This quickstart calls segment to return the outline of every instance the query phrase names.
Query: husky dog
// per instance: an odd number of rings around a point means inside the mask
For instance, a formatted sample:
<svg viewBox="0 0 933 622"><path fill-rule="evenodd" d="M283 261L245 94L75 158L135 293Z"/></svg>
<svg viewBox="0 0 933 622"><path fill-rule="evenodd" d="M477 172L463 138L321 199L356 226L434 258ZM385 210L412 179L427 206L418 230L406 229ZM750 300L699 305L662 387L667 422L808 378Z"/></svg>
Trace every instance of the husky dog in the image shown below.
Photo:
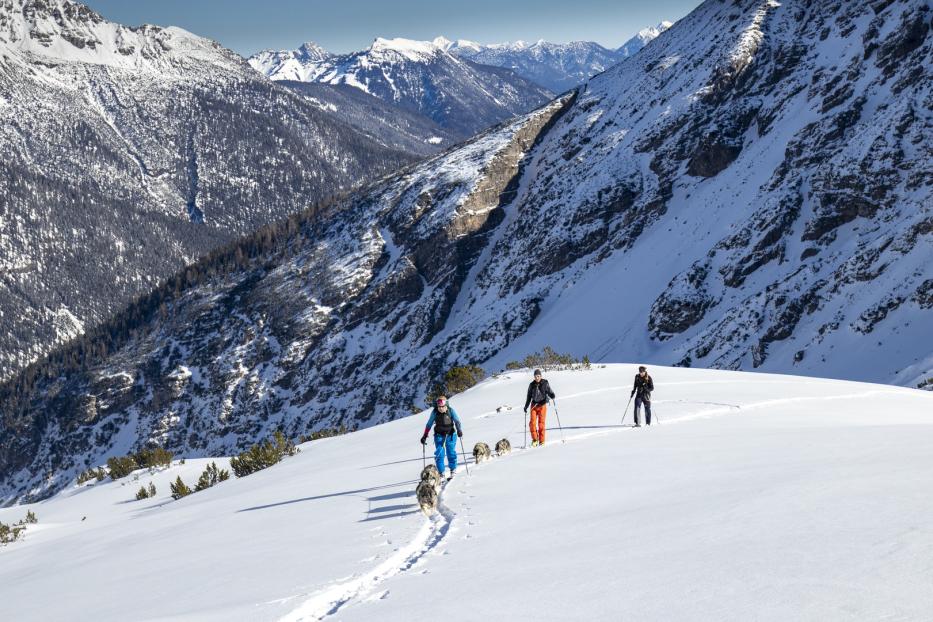
<svg viewBox="0 0 933 622"><path fill-rule="evenodd" d="M421 482L429 482L434 487L437 492L440 492L442 481L442 477L436 466L432 464L425 467L421 473Z"/></svg>
<svg viewBox="0 0 933 622"><path fill-rule="evenodd" d="M486 443L479 442L474 446L473 453L475 461L478 464L485 460L488 460L491 456L491 452L489 447Z"/></svg>
<svg viewBox="0 0 933 622"><path fill-rule="evenodd" d="M422 480L418 485L416 489L416 496L420 507L423 513L427 516L431 516L437 508L438 500L438 491L430 481L426 480Z"/></svg>
<svg viewBox="0 0 933 622"><path fill-rule="evenodd" d="M511 445L508 439L504 438L497 442L495 448L497 456L500 456L508 454L511 452Z"/></svg>

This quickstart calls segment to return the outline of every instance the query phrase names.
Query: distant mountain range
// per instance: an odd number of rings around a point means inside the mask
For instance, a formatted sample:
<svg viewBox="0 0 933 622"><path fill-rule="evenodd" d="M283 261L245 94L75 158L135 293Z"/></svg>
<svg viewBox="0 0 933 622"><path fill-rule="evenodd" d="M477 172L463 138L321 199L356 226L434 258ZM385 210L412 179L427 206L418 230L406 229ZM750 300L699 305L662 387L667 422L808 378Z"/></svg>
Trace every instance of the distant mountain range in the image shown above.
<svg viewBox="0 0 933 622"><path fill-rule="evenodd" d="M450 68L454 57L489 67L505 69L554 93L564 92L632 55L673 24L666 21L655 26L643 29L617 49L608 49L594 42L578 41L560 44L540 40L535 43L519 41L513 43L483 44L463 39L452 41L444 37L438 37L431 41L416 41L404 39L377 39L369 49L345 55L332 54L312 41L292 51L263 51L249 58L250 65L273 80L350 85L383 99L417 111L431 110L431 104L422 102L431 95L419 89L393 88L397 75L429 77L427 84L433 84L440 88L450 88L440 79L431 76L440 66L445 75L457 76L458 70ZM487 91L477 97L482 100L484 95L494 101L501 98L497 91ZM513 113L527 111L514 101L507 107ZM527 83L516 82L512 86L520 92L528 87ZM459 71L483 72L483 68L468 67ZM508 80L508 74L497 73L499 79ZM498 121L507 117L494 114L490 116ZM434 115L434 120L444 123L446 119ZM478 87L485 88L480 79Z"/></svg>
<svg viewBox="0 0 933 622"><path fill-rule="evenodd" d="M506 69L481 65L455 55L432 42L379 38L366 50L343 55L331 55L311 42L294 51L260 53L248 60L254 68L274 80L351 86L404 110L422 115L459 136L465 138L500 122L544 104L554 95L547 89Z"/></svg>
<svg viewBox="0 0 933 622"><path fill-rule="evenodd" d="M517 42L485 45L465 40L451 41L441 37L435 39L434 43L458 56L482 64L506 68L557 93L563 92L576 86L633 54L670 27L673 23L665 21L654 27L645 28L617 49L608 49L594 42L578 41L560 44L540 40L535 43Z"/></svg>

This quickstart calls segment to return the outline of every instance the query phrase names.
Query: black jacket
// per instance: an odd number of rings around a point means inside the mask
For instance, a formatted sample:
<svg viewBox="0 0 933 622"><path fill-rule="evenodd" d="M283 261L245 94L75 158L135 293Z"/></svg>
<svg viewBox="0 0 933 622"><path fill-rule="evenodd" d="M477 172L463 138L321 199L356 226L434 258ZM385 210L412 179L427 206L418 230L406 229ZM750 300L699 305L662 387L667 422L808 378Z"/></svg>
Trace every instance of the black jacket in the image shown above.
<svg viewBox="0 0 933 622"><path fill-rule="evenodd" d="M555 395L546 379L542 379L539 386L534 380L529 384L524 409L527 410L530 404L544 404L548 403L549 399L556 399ZM537 387L539 390L537 395L535 395Z"/></svg>
<svg viewBox="0 0 933 622"><path fill-rule="evenodd" d="M651 397L651 393L654 389L653 381L650 375L646 375L643 379L639 373L635 377L632 393L632 395L636 395L643 401L650 401Z"/></svg>

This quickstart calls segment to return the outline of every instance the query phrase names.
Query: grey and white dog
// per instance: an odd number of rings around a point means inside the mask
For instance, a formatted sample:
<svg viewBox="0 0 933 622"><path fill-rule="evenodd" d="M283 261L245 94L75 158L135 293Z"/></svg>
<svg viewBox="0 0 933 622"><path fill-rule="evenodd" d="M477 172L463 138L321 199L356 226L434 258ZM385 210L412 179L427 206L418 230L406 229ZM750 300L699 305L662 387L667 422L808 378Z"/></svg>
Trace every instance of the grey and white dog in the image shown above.
<svg viewBox="0 0 933 622"><path fill-rule="evenodd" d="M426 516L430 516L436 511L438 502L438 491L430 480L422 480L418 485L416 489L416 496L421 510Z"/></svg>
<svg viewBox="0 0 933 622"><path fill-rule="evenodd" d="M478 464L491 458L491 452L489 447L486 443L480 442L474 446L473 453L475 461Z"/></svg>
<svg viewBox="0 0 933 622"><path fill-rule="evenodd" d="M435 465L432 464L425 467L424 468L421 473L421 481L423 482L427 481L434 487L436 492L440 491L442 484L442 477L439 471Z"/></svg>
<svg viewBox="0 0 933 622"><path fill-rule="evenodd" d="M502 456L511 453L511 445L508 439L503 438L495 444L496 456Z"/></svg>

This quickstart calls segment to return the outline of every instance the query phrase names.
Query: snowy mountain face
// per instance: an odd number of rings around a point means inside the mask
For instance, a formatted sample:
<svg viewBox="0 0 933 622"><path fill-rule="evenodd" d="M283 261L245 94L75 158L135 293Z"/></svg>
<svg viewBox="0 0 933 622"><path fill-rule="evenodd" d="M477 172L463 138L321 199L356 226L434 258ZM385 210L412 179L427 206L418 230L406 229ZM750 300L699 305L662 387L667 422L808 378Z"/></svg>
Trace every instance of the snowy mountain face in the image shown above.
<svg viewBox="0 0 933 622"><path fill-rule="evenodd" d="M463 423L465 449L507 438L513 451L480 464L461 454L456 476L441 492L438 513L426 519L413 493L422 464L418 441L427 412L344 436L304 443L300 453L270 468L173 501L169 485L179 477L191 487L210 461L229 469L227 458L191 459L149 472L145 468L117 481L71 483L55 497L33 505L0 508L0 521L11 525L32 511L38 519L19 540L0 549L0 575L5 579L0 618L20 622L79 619L106 622L133 620L195 620L199 622L342 621L410 622L432 616L437 594L457 594L443 619L453 622L474 622L479 619L530 620L894 620L923 622L933 608L930 517L933 480L933 394L897 387L767 374L651 367L655 383L653 426L633 429L631 408L620 426L635 365L546 373L559 399L548 409L546 446L524 449L522 404L531 370L503 374L451 399ZM137 489L155 485L155 497L134 501Z"/></svg>
<svg viewBox="0 0 933 622"><path fill-rule="evenodd" d="M523 41L486 45L464 40L452 41L439 37L434 42L457 56L481 64L507 68L521 76L544 86L555 93L561 93L573 88L635 53L671 26L672 22L661 22L658 26L645 28L618 49L612 50L592 42L577 41L564 44L551 43L541 40L532 44Z"/></svg>
<svg viewBox="0 0 933 622"><path fill-rule="evenodd" d="M279 84L305 97L333 118L360 130L373 137L379 143L400 151L424 157L450 147L460 141L461 136L441 126L426 116L400 108L348 85L337 85L281 80Z"/></svg>
<svg viewBox="0 0 933 622"><path fill-rule="evenodd" d="M65 0L0 0L0 261L0 380L103 318L209 249L301 209L366 179L377 177L426 153L347 125L329 112L256 75L240 57L212 42L176 28L126 27L108 22L85 6Z"/></svg>
<svg viewBox="0 0 933 622"><path fill-rule="evenodd" d="M662 21L656 26L650 26L641 30L633 37L616 50L616 54L624 58L631 56L643 48L654 39L671 27L674 23L667 21Z"/></svg>
<svg viewBox="0 0 933 622"><path fill-rule="evenodd" d="M449 131L467 137L514 116L546 103L553 96L549 91L507 70L479 65L452 55L433 42L378 38L368 50L344 55L330 55L311 43L293 52L263 52L248 60L253 67L271 79L352 86L404 110L424 115Z"/></svg>
<svg viewBox="0 0 933 622"><path fill-rule="evenodd" d="M5 427L0 439L4 494L51 491L84 465L152 441L189 455L211 455L252 443L259 434L280 427L291 433L342 423L363 425L402 416L422 401L429 385L454 364L477 363L492 371L546 345L597 361L641 360L658 363L829 376L916 386L933 385L933 289L930 111L931 15L927 2L873 3L749 0L727 3L707 1L638 54L559 100L357 194L329 217L308 219L280 244L243 265L167 295L162 308L138 307L124 317L133 329L118 340L105 336L79 352L65 350L4 386L0 398Z"/></svg>

